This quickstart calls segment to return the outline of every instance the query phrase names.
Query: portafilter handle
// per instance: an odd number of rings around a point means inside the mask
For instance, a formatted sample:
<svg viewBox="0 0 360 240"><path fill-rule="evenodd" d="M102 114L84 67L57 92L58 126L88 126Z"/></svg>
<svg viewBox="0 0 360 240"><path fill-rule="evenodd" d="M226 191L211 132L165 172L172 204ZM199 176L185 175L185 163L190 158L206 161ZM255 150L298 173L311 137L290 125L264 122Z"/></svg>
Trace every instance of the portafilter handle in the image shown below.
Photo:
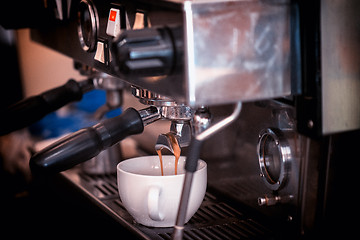
<svg viewBox="0 0 360 240"><path fill-rule="evenodd" d="M63 138L34 154L30 160L30 167L33 175L43 175L60 172L68 169L78 164L88 160L96 156L102 151L106 149L125 138L128 136L141 133L146 125L150 122L160 119L160 113L156 107L148 107L150 108L138 111L132 108L128 109L118 116L110 119L107 119L91 127L84 128Z"/></svg>
<svg viewBox="0 0 360 240"><path fill-rule="evenodd" d="M88 79L78 82L72 79L63 85L34 96L24 99L12 105L6 109L0 112L1 117L0 122L0 135L4 135L16 130L26 127L41 119L48 114L74 101L78 101L82 99L84 93L93 89L94 87L92 79Z"/></svg>

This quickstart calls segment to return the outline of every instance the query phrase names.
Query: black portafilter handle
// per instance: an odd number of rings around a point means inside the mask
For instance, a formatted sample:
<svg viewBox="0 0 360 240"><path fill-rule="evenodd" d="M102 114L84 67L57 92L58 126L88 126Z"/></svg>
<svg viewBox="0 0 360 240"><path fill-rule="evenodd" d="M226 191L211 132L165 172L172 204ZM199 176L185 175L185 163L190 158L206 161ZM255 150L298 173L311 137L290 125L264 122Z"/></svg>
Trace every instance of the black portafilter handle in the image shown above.
<svg viewBox="0 0 360 240"><path fill-rule="evenodd" d="M78 164L88 160L94 157L104 150L117 143L128 136L141 133L146 125L146 121L159 119L160 116L156 107L150 107L150 108L138 111L132 108L127 109L120 115L111 119L107 119L91 127L80 129L80 130L69 135L46 147L42 150L34 154L30 160L30 167L33 175L45 175L60 172L68 169ZM152 115L154 118L150 119Z"/></svg>
<svg viewBox="0 0 360 240"><path fill-rule="evenodd" d="M71 102L81 100L84 93L95 88L91 79L78 82L72 79L68 81L63 85L34 96L24 99L10 106L6 109L0 112L1 113L0 126L0 136L28 126L41 119L48 114L62 107Z"/></svg>

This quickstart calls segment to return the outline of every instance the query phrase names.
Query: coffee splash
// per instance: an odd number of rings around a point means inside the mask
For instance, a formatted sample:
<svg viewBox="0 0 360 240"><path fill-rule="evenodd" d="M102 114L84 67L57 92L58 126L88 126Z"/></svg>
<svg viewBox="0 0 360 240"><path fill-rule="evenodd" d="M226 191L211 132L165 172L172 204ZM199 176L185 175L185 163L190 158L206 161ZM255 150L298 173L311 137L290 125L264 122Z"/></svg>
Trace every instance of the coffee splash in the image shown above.
<svg viewBox="0 0 360 240"><path fill-rule="evenodd" d="M166 134L166 135L170 140L171 146L173 150L173 152L175 159L175 171L174 169L175 175L177 175L178 161L180 157L181 151L181 149L178 142L176 138L173 134L169 133ZM161 148L157 150L157 153L159 157L161 170L161 175L164 176L163 164L162 157L162 148Z"/></svg>

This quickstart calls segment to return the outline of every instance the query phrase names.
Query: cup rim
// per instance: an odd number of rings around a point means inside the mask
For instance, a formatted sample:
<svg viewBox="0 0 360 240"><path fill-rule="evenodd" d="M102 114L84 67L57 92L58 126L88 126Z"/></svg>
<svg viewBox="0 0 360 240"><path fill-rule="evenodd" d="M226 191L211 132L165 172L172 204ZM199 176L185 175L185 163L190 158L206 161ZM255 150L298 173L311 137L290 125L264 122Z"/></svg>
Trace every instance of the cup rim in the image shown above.
<svg viewBox="0 0 360 240"><path fill-rule="evenodd" d="M126 171L120 168L121 165L128 161L132 161L136 159L140 159L152 157L157 157L158 159L158 155L146 155L148 156L143 156L131 158L124 160L117 164L117 172L123 172L124 174L131 175L139 177L152 178L156 177L163 178L174 178L185 175L185 173L186 172L175 175L163 175L165 176L159 175L147 175L138 173L134 173ZM204 160L200 159L197 161L200 161L202 166L200 167L202 168L197 169L194 174L201 172L207 169L207 164ZM163 155L163 157L175 157L172 155ZM178 159L186 158L186 156L180 156L180 158Z"/></svg>

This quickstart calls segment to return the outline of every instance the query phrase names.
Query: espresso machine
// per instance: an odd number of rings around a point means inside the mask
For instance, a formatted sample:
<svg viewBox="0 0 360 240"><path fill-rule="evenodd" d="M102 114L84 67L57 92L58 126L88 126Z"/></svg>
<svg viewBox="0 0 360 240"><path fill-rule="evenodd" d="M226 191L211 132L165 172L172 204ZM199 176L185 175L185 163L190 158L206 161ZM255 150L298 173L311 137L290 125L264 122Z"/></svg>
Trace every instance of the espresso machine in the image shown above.
<svg viewBox="0 0 360 240"><path fill-rule="evenodd" d="M47 0L42 7L49 20L31 29L32 40L57 51L125 86L123 90L129 92L145 106L141 109L128 109L120 116L100 122L95 126L78 131L56 142L33 156L30 163L34 175L59 174L78 188L101 209L132 234L143 239L306 239L338 233L348 233L352 207L348 207L344 188L354 186L348 163L357 159L355 139L359 138L360 114L357 94L360 90L359 54L360 22L356 16L360 6L357 1L319 0L310 2L291 0L192 0L159 0L155 1L133 0ZM78 169L77 164L87 161L127 137L142 133L145 127L161 120L169 121L169 132L159 132L152 150L164 148L172 152L171 139L175 138L187 158L185 180L175 228L148 228L134 222L123 206L117 194L116 176L107 173L94 176ZM190 222L184 225L184 214L194 168L199 157L208 163L208 191L202 205ZM81 91L89 91L97 86L99 78L90 78L80 84Z"/></svg>

